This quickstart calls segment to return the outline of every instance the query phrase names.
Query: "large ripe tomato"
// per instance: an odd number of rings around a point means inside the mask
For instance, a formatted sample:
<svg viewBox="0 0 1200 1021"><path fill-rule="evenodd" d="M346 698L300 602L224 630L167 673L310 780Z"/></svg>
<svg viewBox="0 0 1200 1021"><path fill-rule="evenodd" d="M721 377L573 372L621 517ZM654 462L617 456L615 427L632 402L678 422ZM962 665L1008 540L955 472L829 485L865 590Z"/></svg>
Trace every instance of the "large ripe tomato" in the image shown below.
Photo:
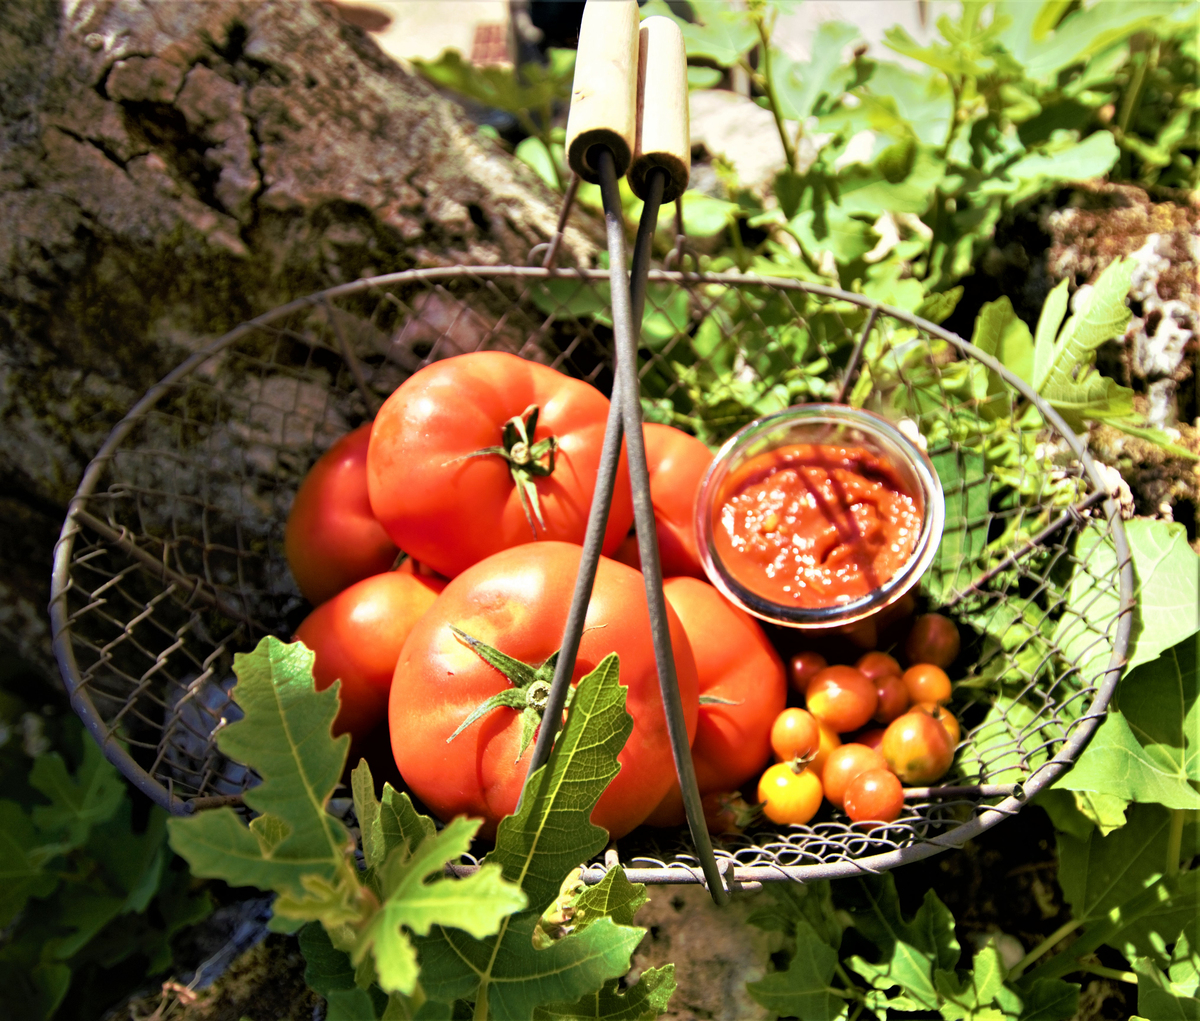
<svg viewBox="0 0 1200 1021"><path fill-rule="evenodd" d="M371 505L385 530L403 550L450 578L493 553L538 539L583 542L610 403L596 388L544 366L503 352L477 352L439 361L417 372L388 398L375 420L368 457L368 482ZM633 516L628 473L622 453L604 545L605 553L615 550L627 533Z"/></svg>
<svg viewBox="0 0 1200 1021"><path fill-rule="evenodd" d="M663 577L688 576L702 579L706 577L698 551L695 506L700 484L715 455L699 440L678 429L663 424L647 423L643 427L650 489ZM622 547L618 559L640 570L637 541L631 537Z"/></svg>
<svg viewBox="0 0 1200 1021"><path fill-rule="evenodd" d="M368 423L343 436L314 464L296 494L285 528L285 552L289 567L302 593L315 607L359 580L390 570L399 551L375 517L368 498L366 460L372 425Z"/></svg>
<svg viewBox="0 0 1200 1021"><path fill-rule="evenodd" d="M501 671L487 663L452 627L526 664L539 666L558 650L581 557L580 546L540 541L501 551L453 578L429 612L415 626L397 664L388 708L393 754L403 778L417 796L444 821L461 814L484 818L483 834L493 834L499 819L515 809L534 746L521 751L522 711L497 706L447 741L481 703L514 686ZM637 571L601 557L574 673L576 682L612 651L619 655L620 682L628 688L627 705L634 728L618 758L622 769L599 800L591 818L617 838L643 821L676 778L659 691L643 578ZM668 605L668 620L689 738L695 735L698 706L696 665L682 625Z"/></svg>
<svg viewBox="0 0 1200 1021"><path fill-rule="evenodd" d="M700 698L722 699L725 703L701 704L692 754L699 794L736 789L758 772L771 757L771 729L786 703L787 683L784 665L755 619L729 603L713 586L690 577L667 578L663 586L667 601L682 623L696 661ZM685 818L679 785L676 781L649 820L653 825L680 825Z"/></svg>
<svg viewBox="0 0 1200 1021"><path fill-rule="evenodd" d="M340 707L333 729L335 734L350 733L357 742L386 718L389 690L402 647L417 620L429 609L446 582L402 572L389 572L360 581L320 605L303 621L294 635L315 653L314 674L316 690L323 690L336 680L341 680Z"/></svg>

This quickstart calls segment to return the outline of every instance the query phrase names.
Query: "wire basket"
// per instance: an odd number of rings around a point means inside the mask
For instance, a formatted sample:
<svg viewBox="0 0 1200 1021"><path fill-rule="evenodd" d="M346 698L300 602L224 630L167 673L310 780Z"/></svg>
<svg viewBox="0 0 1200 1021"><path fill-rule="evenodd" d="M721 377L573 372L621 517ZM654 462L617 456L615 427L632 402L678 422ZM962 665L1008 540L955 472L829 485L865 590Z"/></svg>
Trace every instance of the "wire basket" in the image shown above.
<svg viewBox="0 0 1200 1021"><path fill-rule="evenodd" d="M189 357L131 408L86 469L55 549L51 610L56 654L76 710L115 766L154 801L178 815L238 799L256 776L218 751L215 735L242 714L230 698L233 656L269 634L288 640L308 611L284 560L282 532L295 491L313 462L338 438L373 415L386 395L432 360L486 348L514 352L612 390L608 272L512 267L455 267L405 272L355 281L281 306L236 328ZM953 773L938 787L908 790L899 820L866 832L827 807L810 825L763 829L719 843L717 862L731 884L830 878L886 869L958 845L1005 818L1070 765L1099 723L1124 664L1132 617L1133 570L1119 513L1083 444L1058 415L994 359L934 324L854 294L791 279L651 272L638 355L646 416L688 427L712 445L766 412L813 400L843 401L885 414L925 445L946 491L946 527L938 558L922 582L922 604L955 617L967 643L953 707L964 727ZM592 882L619 861L634 882L701 882L703 877L685 833L642 829L584 871ZM771 632L785 653L801 646L797 632Z"/></svg>

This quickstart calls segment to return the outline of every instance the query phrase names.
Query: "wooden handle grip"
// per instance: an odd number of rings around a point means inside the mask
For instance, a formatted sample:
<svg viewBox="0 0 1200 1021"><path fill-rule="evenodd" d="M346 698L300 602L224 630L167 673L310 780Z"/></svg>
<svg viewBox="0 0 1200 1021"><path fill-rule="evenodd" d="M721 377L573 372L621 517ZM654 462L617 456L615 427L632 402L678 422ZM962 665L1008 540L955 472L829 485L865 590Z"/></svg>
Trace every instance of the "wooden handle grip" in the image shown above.
<svg viewBox="0 0 1200 1021"><path fill-rule="evenodd" d="M598 183L597 171L587 162L587 152L593 145L604 144L612 151L618 177L626 172L632 159L636 135L637 105L638 30L639 16L637 0L588 0L583 12L566 135L568 164L585 182Z"/></svg>
<svg viewBox="0 0 1200 1021"><path fill-rule="evenodd" d="M628 171L630 187L639 198L646 199L648 173L655 167L662 167L668 173L662 202L675 201L686 189L690 175L689 107L685 48L680 28L671 18L654 16L643 20L640 30L637 114L637 131L633 161Z"/></svg>

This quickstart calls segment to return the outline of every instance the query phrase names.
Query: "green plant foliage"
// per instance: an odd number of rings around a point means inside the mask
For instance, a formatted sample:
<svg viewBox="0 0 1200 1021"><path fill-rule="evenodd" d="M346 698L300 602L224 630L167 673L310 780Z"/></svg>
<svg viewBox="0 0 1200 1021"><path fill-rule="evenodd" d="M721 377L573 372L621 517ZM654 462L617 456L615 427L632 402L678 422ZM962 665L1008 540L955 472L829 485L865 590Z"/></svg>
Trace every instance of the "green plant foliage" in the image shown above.
<svg viewBox="0 0 1200 1021"><path fill-rule="evenodd" d="M831 1021L844 1015L845 1001L840 990L831 984L838 961L838 951L823 941L812 926L801 917L794 921L796 949L785 971L777 971L756 982L748 983L747 990L756 1001L781 1016L795 1016L816 1021Z"/></svg>
<svg viewBox="0 0 1200 1021"><path fill-rule="evenodd" d="M438 927L417 945L422 964L421 980L427 996L447 1004L462 999L474 1002L477 1015L522 1021L544 1004L578 1003L628 971L630 956L645 931L602 916L540 950L534 949L534 934L544 911L559 895L564 875L604 847L608 834L588 820L594 804L619 768L616 758L633 724L624 708L625 690L619 686L616 656L609 656L579 684L565 726L546 765L530 779L517 814L501 820L495 849L485 858L485 864L499 864L507 880L519 884L530 906L505 920L495 937L480 941L462 932Z"/></svg>
<svg viewBox="0 0 1200 1021"><path fill-rule="evenodd" d="M0 756L7 789L22 800L0 800L0 927L6 930L0 942L0 982L11 1017L48 1020L66 1001L74 976L112 968L138 955L145 960L145 974L162 973L171 963L169 940L181 927L201 920L212 908L207 892L190 890L190 879L166 847L166 813L155 807L139 832L133 828L129 790L93 740L77 726L66 731L71 743L79 746L78 766L73 772L62 752L50 751L37 756L26 780L13 775L19 762Z"/></svg>

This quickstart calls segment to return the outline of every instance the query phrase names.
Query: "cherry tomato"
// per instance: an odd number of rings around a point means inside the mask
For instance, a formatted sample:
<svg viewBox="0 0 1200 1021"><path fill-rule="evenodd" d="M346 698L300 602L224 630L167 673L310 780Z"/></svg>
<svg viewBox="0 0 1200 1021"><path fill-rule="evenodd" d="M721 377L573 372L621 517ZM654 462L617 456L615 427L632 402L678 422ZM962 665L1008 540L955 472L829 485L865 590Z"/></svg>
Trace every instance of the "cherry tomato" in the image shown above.
<svg viewBox="0 0 1200 1021"><path fill-rule="evenodd" d="M739 791L718 791L704 795L702 803L706 825L710 833L717 835L724 834L740 834L750 825L758 814L757 810L746 803Z"/></svg>
<svg viewBox="0 0 1200 1021"><path fill-rule="evenodd" d="M763 773L758 786L758 799L762 803L764 815L775 823L801 825L809 822L819 809L823 795L821 780L811 768L804 768L797 773L789 763L778 763L771 766Z"/></svg>
<svg viewBox="0 0 1200 1021"><path fill-rule="evenodd" d="M858 732L854 737L854 742L863 745L880 752L885 731L883 727L878 727Z"/></svg>
<svg viewBox="0 0 1200 1021"><path fill-rule="evenodd" d="M881 753L862 744L847 743L832 751L825 764L821 775L825 796L835 806L842 808L844 794L847 784L859 774L870 769L886 769L887 765Z"/></svg>
<svg viewBox="0 0 1200 1021"><path fill-rule="evenodd" d="M951 682L944 670L935 665L927 663L918 663L904 672L902 679L913 703L928 701L937 702L948 700L951 696Z"/></svg>
<svg viewBox="0 0 1200 1021"><path fill-rule="evenodd" d="M905 643L905 654L909 662L933 664L944 669L949 667L958 656L960 648L960 635L954 622L945 616L935 613L921 615L916 619Z"/></svg>
<svg viewBox="0 0 1200 1021"><path fill-rule="evenodd" d="M926 784L934 782L946 773L953 761L954 748L944 727L930 715L920 710L911 710L891 723L886 730L882 745L882 752L888 767L904 782L910 784Z"/></svg>
<svg viewBox="0 0 1200 1021"><path fill-rule="evenodd" d="M874 684L855 668L847 666L831 666L817 673L809 683L806 698L807 707L813 715L839 733L858 729L870 721L877 708L878 697Z"/></svg>
<svg viewBox="0 0 1200 1021"><path fill-rule="evenodd" d="M899 816L903 806L904 797L902 785L898 777L887 769L871 769L860 773L847 784L843 797L843 806L847 815L855 822L868 821L891 822Z"/></svg>
<svg viewBox="0 0 1200 1021"><path fill-rule="evenodd" d="M919 702L913 707L927 713L940 723L946 731L952 746L956 747L961 738L961 727L956 717L944 706L937 702Z"/></svg>
<svg viewBox="0 0 1200 1021"><path fill-rule="evenodd" d="M366 464L371 507L384 528L400 548L450 578L493 553L538 539L583 542L610 403L596 388L549 368L509 353L486 351L436 361L413 375L387 399L374 422ZM605 552L614 551L627 534L633 516L628 473L622 453L604 544Z"/></svg>
<svg viewBox="0 0 1200 1021"><path fill-rule="evenodd" d="M903 672L899 663L891 656L885 653L877 651L870 651L859 658L854 666L870 680L877 681L883 677L892 675L899 676Z"/></svg>
<svg viewBox="0 0 1200 1021"><path fill-rule="evenodd" d="M323 690L340 678L340 708L332 729L335 734L350 732L357 742L387 717L389 691L401 650L414 625L432 605L445 583L391 571L356 583L317 607L301 624L294 635L316 654L313 670L316 690Z"/></svg>
<svg viewBox="0 0 1200 1021"><path fill-rule="evenodd" d="M789 662L789 678L793 689L801 695L805 694L809 681L819 672L828 666L826 659L818 653L811 651L804 651L793 656Z"/></svg>
<svg viewBox="0 0 1200 1021"><path fill-rule="evenodd" d="M899 675L885 675L875 680L878 702L876 710L872 718L875 722L883 724L889 723L908 709L910 702L909 690Z"/></svg>
<svg viewBox="0 0 1200 1021"><path fill-rule="evenodd" d="M825 723L818 721L819 731L819 744L816 756L811 761L808 765L819 777L822 772L830 754L841 745L841 740L837 733Z"/></svg>
<svg viewBox="0 0 1200 1021"><path fill-rule="evenodd" d="M797 759L811 761L818 752L821 742L820 727L817 720L807 711L799 708L787 708L778 714L770 730L770 745L777 758L782 761Z"/></svg>
<svg viewBox="0 0 1200 1021"><path fill-rule="evenodd" d="M757 774L771 757L773 725L786 704L787 686L783 662L754 618L734 606L713 586L689 576L666 579L663 589L668 605L677 613L696 660L700 703L696 733L691 747L699 793L736 789ZM654 825L680 825L686 820L677 781L647 821ZM815 749L816 727L812 728Z"/></svg>
<svg viewBox="0 0 1200 1021"><path fill-rule="evenodd" d="M515 810L534 745L521 750L524 710L498 705L451 737L483 702L515 687L505 674L490 664L451 626L507 656L537 667L558 650L580 562L581 547L549 541L516 546L481 561L451 581L432 608L414 627L397 664L388 708L393 755L403 779L428 808L444 821L461 814L484 818L484 834L493 835L499 819ZM633 730L618 758L621 768L592 812L592 820L617 838L643 821L677 780L660 695L642 574L602 556L598 566L573 676L576 681L612 652L619 654L620 683L627 688L627 710L633 718ZM689 741L694 738L699 710L696 665L682 624L668 603L666 610Z"/></svg>
<svg viewBox="0 0 1200 1021"><path fill-rule="evenodd" d="M389 571L400 552L373 514L368 497L366 460L372 426L369 422L340 438L315 463L299 486L285 527L284 544L286 559L301 592L312 605L317 606L359 580Z"/></svg>

